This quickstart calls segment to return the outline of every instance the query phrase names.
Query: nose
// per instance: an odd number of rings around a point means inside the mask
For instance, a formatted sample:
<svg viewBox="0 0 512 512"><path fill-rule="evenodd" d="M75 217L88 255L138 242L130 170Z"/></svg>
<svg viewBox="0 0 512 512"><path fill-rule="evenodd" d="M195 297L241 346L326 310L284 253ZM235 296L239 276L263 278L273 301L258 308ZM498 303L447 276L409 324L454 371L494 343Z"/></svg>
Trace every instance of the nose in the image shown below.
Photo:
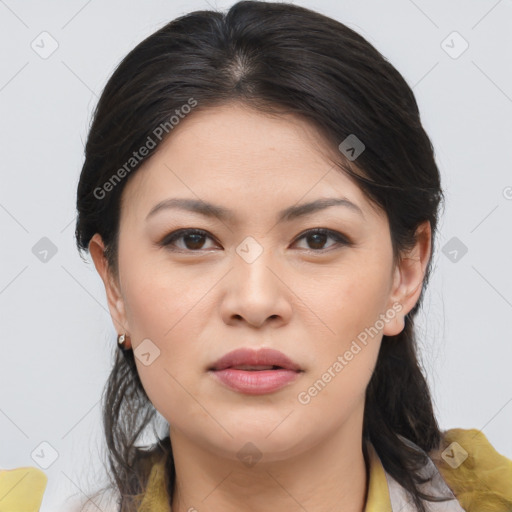
<svg viewBox="0 0 512 512"><path fill-rule="evenodd" d="M253 327L261 328L267 322L276 327L284 325L289 322L292 314L292 305L291 300L293 294L278 263L272 256L271 251L263 251L254 261L235 255L234 259L233 268L224 281L225 291L221 306L221 314L224 322L228 325L234 325L245 322Z"/></svg>

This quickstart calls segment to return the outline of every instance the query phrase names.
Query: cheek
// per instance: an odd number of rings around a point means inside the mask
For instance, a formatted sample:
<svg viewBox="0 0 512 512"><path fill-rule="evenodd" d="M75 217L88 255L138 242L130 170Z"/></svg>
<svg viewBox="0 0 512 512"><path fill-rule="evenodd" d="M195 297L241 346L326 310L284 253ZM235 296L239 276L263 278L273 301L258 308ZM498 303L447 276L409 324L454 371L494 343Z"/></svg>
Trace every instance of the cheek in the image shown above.
<svg viewBox="0 0 512 512"><path fill-rule="evenodd" d="M125 268L125 280L123 284L127 318L135 338L139 339L152 336L163 343L173 336L174 332L180 329L183 324L187 324L190 314L201 308L201 299L211 285L203 276L195 279L185 271L178 271L164 265L145 265L132 261Z"/></svg>
<svg viewBox="0 0 512 512"><path fill-rule="evenodd" d="M382 336L379 331L364 330L363 326L369 322L367 313L362 314L354 310L354 318L349 317L351 312L347 311L338 317L335 327L337 335L328 338L333 341L323 345L325 347L311 372L298 391L297 398L298 407L303 410L304 420L314 425L318 417L322 417L325 422L324 428L333 428L342 423L359 407L363 404L367 386L371 378L378 357Z"/></svg>
<svg viewBox="0 0 512 512"><path fill-rule="evenodd" d="M350 341L376 324L380 314L384 312L388 300L389 280L384 268L380 265L372 265L354 261L348 262L317 279L311 289L310 301L313 309L321 320L320 325L327 338L332 339L334 344L339 348Z"/></svg>
<svg viewBox="0 0 512 512"><path fill-rule="evenodd" d="M159 283L152 288L147 282L140 287L140 292L129 296L129 322L132 334L132 345L135 351L139 344L148 338L158 349L159 356L158 363L179 379L185 381L199 370L204 361L199 342L208 314L204 311L205 302L200 300L202 295L198 291L186 293L176 289L171 290Z"/></svg>
<svg viewBox="0 0 512 512"><path fill-rule="evenodd" d="M300 417L300 428L305 430L314 432L320 430L324 436L326 432L333 432L338 430L340 425L353 420L357 423L359 417L358 412L363 416L365 393L375 365L378 352L378 346L377 350L369 349L364 349L349 362L338 373L332 366L330 373L327 366L323 370L324 379L321 371L317 377L308 382L309 387L304 386L300 391L296 407ZM319 429L319 418L321 418L321 426Z"/></svg>
<svg viewBox="0 0 512 512"><path fill-rule="evenodd" d="M204 323L208 317L205 308L209 305L204 296L213 283L203 278L194 283L182 272L163 272L156 268L149 269L136 265L132 268L125 267L125 281L123 282L126 310L138 373L146 393L155 407L168 421L172 421L176 411L193 417L200 413L187 391L194 389L195 382L204 362L204 352L197 342L204 327ZM148 366L143 363L144 359L136 356L148 347L148 351L158 354ZM146 344L137 350L141 342Z"/></svg>
<svg viewBox="0 0 512 512"><path fill-rule="evenodd" d="M332 416L328 421L336 424L361 403L376 363L382 338L382 326L378 319L386 306L389 283L387 275L383 266L355 260L335 270L318 281L314 289L317 296L310 299L314 305L313 309L321 320L316 322L321 327L322 349L316 353L314 369L302 388L304 400L298 400L307 415L313 422L315 414L320 414L327 409L332 408Z"/></svg>
<svg viewBox="0 0 512 512"><path fill-rule="evenodd" d="M189 394L194 388L201 357L200 348L193 341L200 326L191 324L197 313L190 302L180 293L174 293L161 283L143 281L132 283L133 289L138 288L140 293L131 294L129 300L130 308L130 324L133 332L132 341L138 373L145 391L153 405L168 422L176 422L176 414L182 414L189 418L195 417L199 412ZM150 353L153 349L157 355L150 365L144 364L142 345L138 351L139 343L146 343ZM151 340L149 346L147 340Z"/></svg>

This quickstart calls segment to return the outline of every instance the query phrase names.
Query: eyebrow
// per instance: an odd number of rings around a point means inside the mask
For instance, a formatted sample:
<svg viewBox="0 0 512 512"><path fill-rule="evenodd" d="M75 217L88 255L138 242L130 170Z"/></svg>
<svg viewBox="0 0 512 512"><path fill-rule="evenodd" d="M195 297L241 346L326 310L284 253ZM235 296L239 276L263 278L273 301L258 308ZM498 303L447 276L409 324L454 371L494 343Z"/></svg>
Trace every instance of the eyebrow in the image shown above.
<svg viewBox="0 0 512 512"><path fill-rule="evenodd" d="M181 209L200 214L207 217L217 217L222 221L233 222L235 218L232 211L221 206L210 203L200 200L184 198L169 198L160 202L153 207L146 217L147 220L158 212L167 209ZM364 215L360 207L345 198L323 198L312 202L289 207L279 212L277 219L277 223L289 222L297 218L334 206L343 206L360 215L364 218Z"/></svg>

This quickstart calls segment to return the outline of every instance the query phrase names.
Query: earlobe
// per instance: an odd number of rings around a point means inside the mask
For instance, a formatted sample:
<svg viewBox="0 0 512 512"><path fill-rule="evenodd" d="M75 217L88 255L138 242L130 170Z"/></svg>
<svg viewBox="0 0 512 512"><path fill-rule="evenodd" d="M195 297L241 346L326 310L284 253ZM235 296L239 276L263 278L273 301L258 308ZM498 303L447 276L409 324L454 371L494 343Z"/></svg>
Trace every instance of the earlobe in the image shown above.
<svg viewBox="0 0 512 512"><path fill-rule="evenodd" d="M88 248L96 269L102 280L105 288L108 305L112 320L117 331L121 334L129 332L126 317L124 303L119 287L119 285L113 275L105 255L105 246L100 234L96 233L90 240Z"/></svg>
<svg viewBox="0 0 512 512"><path fill-rule="evenodd" d="M399 303L402 307L396 314L393 320L387 323L383 331L384 335L391 336L399 334L405 326L404 316L416 305L422 290L426 270L431 254L431 229L429 221L425 221L416 229L416 244L408 253L402 256L395 269L393 286L390 298L390 308L393 303Z"/></svg>

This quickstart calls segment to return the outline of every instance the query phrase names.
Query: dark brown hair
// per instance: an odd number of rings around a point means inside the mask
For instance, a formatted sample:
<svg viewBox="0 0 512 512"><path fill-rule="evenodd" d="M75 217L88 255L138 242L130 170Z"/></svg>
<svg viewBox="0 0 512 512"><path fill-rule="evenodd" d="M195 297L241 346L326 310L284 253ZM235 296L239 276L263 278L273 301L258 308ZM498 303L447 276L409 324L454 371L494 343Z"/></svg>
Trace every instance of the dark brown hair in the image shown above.
<svg viewBox="0 0 512 512"><path fill-rule="evenodd" d="M355 161L340 151L336 166L354 180L373 204L387 213L395 261L416 243L416 227L429 220L432 232L432 251L443 193L431 143L423 128L414 94L399 72L369 42L342 23L308 9L291 4L242 1L233 5L226 13L207 10L193 12L172 21L137 45L120 63L106 85L95 110L85 149L85 160L78 185L76 239L79 251L86 251L91 237L98 232L106 245L106 256L112 272L117 276L117 246L122 190L141 163L147 161L165 138L173 133L168 121L194 100L199 110L236 101L268 113L293 113L313 124L334 149L352 133L366 146ZM438 448L442 438L434 413L430 393L418 359L414 323L430 274L430 258L418 302L405 318L405 330L393 337L384 336L376 367L366 392L363 438L372 442L385 468L410 494L419 511L425 512L423 499L437 501L421 493L418 471L427 459L401 440L401 435L428 452ZM140 381L132 351L118 351L104 392L103 417L112 483L120 496L120 511L136 510L131 496L143 493L153 455L165 457L168 494L173 497L175 473L169 436L159 439L149 452L134 445L144 430L154 419L156 412ZM155 130L163 125L169 128L141 162L126 167L134 152L156 138Z"/></svg>

